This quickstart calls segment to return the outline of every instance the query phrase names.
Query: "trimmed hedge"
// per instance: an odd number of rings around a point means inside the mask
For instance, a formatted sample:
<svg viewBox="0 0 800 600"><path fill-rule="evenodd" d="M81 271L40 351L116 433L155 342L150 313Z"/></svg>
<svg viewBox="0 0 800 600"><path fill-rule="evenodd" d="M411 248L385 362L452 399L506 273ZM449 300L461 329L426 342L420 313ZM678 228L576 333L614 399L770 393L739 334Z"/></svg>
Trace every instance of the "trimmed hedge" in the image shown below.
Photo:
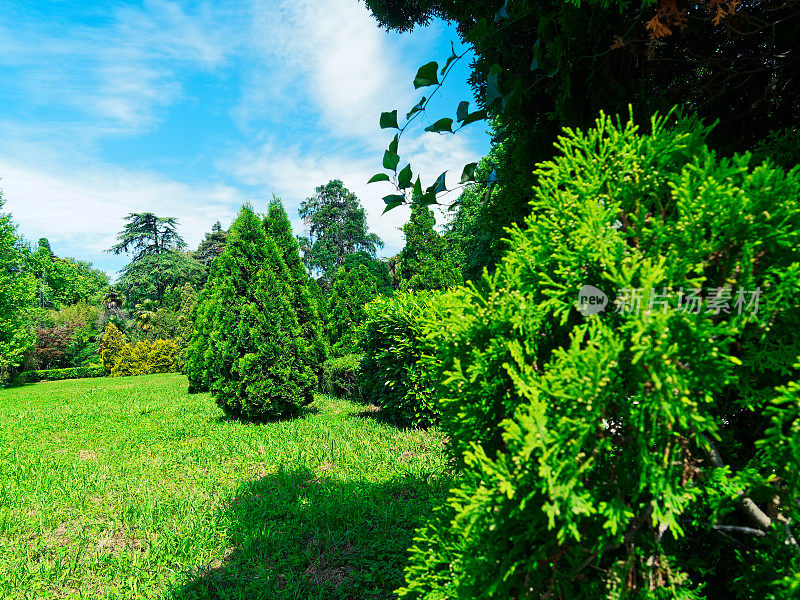
<svg viewBox="0 0 800 600"><path fill-rule="evenodd" d="M330 359L323 364L323 375L321 383L321 392L335 396L358 400L362 400L364 396L363 381L361 366L364 354L349 354L344 356Z"/></svg>
<svg viewBox="0 0 800 600"><path fill-rule="evenodd" d="M434 391L438 368L436 361L430 358L436 347L436 340L442 331L441 326L444 318L453 318L463 303L464 289L459 288L448 292L429 291L396 293L393 297L380 297L365 306L366 321L361 330L361 345L366 354L362 366L366 398L383 408L385 415L398 424L414 426L428 426L438 421L439 412Z"/></svg>
<svg viewBox="0 0 800 600"><path fill-rule="evenodd" d="M51 381L97 377L105 376L105 371L102 365L95 365L58 369L54 369L30 371L19 373L15 379L16 384L35 383L41 381Z"/></svg>

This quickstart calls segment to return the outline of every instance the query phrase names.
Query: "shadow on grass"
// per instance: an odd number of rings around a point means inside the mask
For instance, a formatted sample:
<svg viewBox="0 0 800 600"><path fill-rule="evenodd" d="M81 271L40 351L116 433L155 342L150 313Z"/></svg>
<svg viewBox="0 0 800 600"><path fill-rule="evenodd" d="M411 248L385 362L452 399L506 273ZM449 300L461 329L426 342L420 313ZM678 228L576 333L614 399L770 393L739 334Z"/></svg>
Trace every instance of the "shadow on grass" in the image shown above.
<svg viewBox="0 0 800 600"><path fill-rule="evenodd" d="M402 585L404 568L414 529L422 523L434 504L446 494L450 481L436 478L427 479L411 476L380 484L358 481L344 481L332 474L321 476L310 470L301 469L294 471L282 471L243 486L227 507L229 549L222 556L204 568L192 573L186 582L171 592L174 600L219 599L385 599L394 597L393 591Z"/></svg>
<svg viewBox="0 0 800 600"><path fill-rule="evenodd" d="M319 407L313 404L310 404L299 408L297 414L288 414L280 417L274 418L256 419L242 416L228 411L222 406L224 413L216 418L216 422L227 422L231 421L235 422L265 424L286 421L293 421L311 416L321 412Z"/></svg>

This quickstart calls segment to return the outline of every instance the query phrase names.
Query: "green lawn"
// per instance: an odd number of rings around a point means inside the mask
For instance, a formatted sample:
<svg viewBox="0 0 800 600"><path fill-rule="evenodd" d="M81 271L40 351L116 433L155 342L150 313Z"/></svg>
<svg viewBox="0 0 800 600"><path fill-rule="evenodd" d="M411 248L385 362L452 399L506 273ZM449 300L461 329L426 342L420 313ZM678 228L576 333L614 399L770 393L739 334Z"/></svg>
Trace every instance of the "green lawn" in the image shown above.
<svg viewBox="0 0 800 600"><path fill-rule="evenodd" d="M254 425L228 419L207 394L187 395L185 377L171 374L125 378L58 381L0 390L0 598L177 598L389 598L402 581L402 570L413 530L449 488L441 436L437 431L401 430L381 422L371 408L321 395L297 420Z"/></svg>

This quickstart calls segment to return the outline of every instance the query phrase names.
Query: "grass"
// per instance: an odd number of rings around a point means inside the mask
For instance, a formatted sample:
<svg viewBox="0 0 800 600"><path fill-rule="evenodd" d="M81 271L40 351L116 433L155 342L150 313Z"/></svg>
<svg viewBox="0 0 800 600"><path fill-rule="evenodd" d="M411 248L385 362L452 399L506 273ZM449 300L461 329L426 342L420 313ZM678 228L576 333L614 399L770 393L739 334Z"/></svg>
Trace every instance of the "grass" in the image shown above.
<svg viewBox="0 0 800 600"><path fill-rule="evenodd" d="M229 599L276 598L391 598L402 582L404 564L414 529L449 487L441 436L437 431L399 430L372 417L371 408L320 395L299 419L254 425L228 419L207 394L187 395L185 377L171 374L124 378L57 381L0 391L0 598L110 598Z"/></svg>

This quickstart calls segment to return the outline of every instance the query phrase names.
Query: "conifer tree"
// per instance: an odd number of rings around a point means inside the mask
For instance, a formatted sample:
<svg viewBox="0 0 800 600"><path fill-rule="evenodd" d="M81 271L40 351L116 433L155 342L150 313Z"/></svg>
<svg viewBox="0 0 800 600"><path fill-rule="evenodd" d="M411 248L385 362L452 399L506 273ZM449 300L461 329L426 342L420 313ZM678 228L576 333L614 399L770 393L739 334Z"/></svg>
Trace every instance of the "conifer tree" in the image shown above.
<svg viewBox="0 0 800 600"><path fill-rule="evenodd" d="M315 299L311 294L309 286L310 278L303 265L299 252L299 245L292 233L290 221L281 201L276 195L269 203L268 212L264 219L265 232L275 243L287 267L290 278L291 292L291 304L296 314L303 337L308 345L309 351L310 367L319 374L326 357L326 346L323 334L323 326Z"/></svg>
<svg viewBox="0 0 800 600"><path fill-rule="evenodd" d="M462 283L462 278L448 251L446 239L434 230L435 218L433 212L426 206L419 204L413 204L409 222L402 228L406 239L406 245L399 257L400 288L404 290L442 290Z"/></svg>
<svg viewBox="0 0 800 600"><path fill-rule="evenodd" d="M208 387L219 404L228 412L237 416L260 419L295 414L300 406L311 401L317 378L310 368L306 347L291 300L290 275L274 241L266 236L262 223L250 206L245 206L231 227L225 251L213 263L208 288L203 294L190 352L190 386Z"/></svg>

